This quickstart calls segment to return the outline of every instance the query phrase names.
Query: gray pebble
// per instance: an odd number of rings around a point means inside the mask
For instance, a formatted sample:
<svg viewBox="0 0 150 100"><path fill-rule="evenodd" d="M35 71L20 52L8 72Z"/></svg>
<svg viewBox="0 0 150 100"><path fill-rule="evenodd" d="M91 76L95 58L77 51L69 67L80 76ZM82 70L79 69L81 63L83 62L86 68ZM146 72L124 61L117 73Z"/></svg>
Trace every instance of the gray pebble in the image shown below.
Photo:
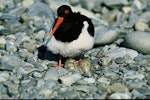
<svg viewBox="0 0 150 100"><path fill-rule="evenodd" d="M133 32L131 33L126 35L124 43L125 43L125 47L126 46L135 50L136 50L141 53L146 54L150 54L149 50L150 52L150 45L149 41L150 37L150 34L146 32Z"/></svg>
<svg viewBox="0 0 150 100"><path fill-rule="evenodd" d="M119 57L114 60L115 62L115 63L119 64L123 64L124 62L124 58L123 57Z"/></svg>
<svg viewBox="0 0 150 100"><path fill-rule="evenodd" d="M138 31L148 31L149 27L148 24L145 23L141 21L137 22L135 25L135 29Z"/></svg>
<svg viewBox="0 0 150 100"><path fill-rule="evenodd" d="M33 77L37 78L41 78L42 76L43 75L39 72L35 72L37 71L33 72Z"/></svg>
<svg viewBox="0 0 150 100"><path fill-rule="evenodd" d="M110 95L109 99L131 99L131 93L127 92L123 93L114 93Z"/></svg>
<svg viewBox="0 0 150 100"><path fill-rule="evenodd" d="M68 73L68 71L64 69L53 68L49 68L46 73L44 77L45 80L54 79L54 80L58 80L59 76L60 76L64 75Z"/></svg>
<svg viewBox="0 0 150 100"><path fill-rule="evenodd" d="M73 89L77 91L81 91L84 92L89 93L97 91L97 90L96 86L90 86L84 85L81 85L77 86L72 86Z"/></svg>
<svg viewBox="0 0 150 100"><path fill-rule="evenodd" d="M98 27L96 27L95 30L94 41L95 45L103 45L111 43L116 39L117 39L117 37L119 34L117 29L111 28L100 27L102 26Z"/></svg>
<svg viewBox="0 0 150 100"><path fill-rule="evenodd" d="M115 83L113 84L106 89L110 90L112 92L128 92L129 91L128 87L120 83Z"/></svg>
<svg viewBox="0 0 150 100"><path fill-rule="evenodd" d="M79 73L80 74L76 73L78 74L74 73L76 74L72 74L59 77L58 80L61 84L63 84L67 86L69 86L76 82L77 80L81 79L81 74Z"/></svg>
<svg viewBox="0 0 150 100"><path fill-rule="evenodd" d="M3 49L5 48L6 40L4 37L0 37L0 48Z"/></svg>
<svg viewBox="0 0 150 100"><path fill-rule="evenodd" d="M4 82L8 80L10 76L8 72L1 72L0 70L0 82Z"/></svg>
<svg viewBox="0 0 150 100"><path fill-rule="evenodd" d="M54 17L53 18L53 14L50 8L45 4L41 2L36 2L36 3L32 5L28 12L29 15L32 16L36 16L43 17L44 16L51 19L52 21ZM40 9L39 10L39 8L40 8Z"/></svg>
<svg viewBox="0 0 150 100"><path fill-rule="evenodd" d="M69 99L76 99L80 97L80 92L74 91L66 91L62 93L61 94L62 98Z"/></svg>
<svg viewBox="0 0 150 100"><path fill-rule="evenodd" d="M30 73L36 70L33 66L33 65L28 63L24 63L24 66L18 68L17 70L17 74L20 75L25 75Z"/></svg>
<svg viewBox="0 0 150 100"><path fill-rule="evenodd" d="M128 1L126 0L105 0L104 3L109 6L113 6L122 5L127 5L128 3Z"/></svg>
<svg viewBox="0 0 150 100"><path fill-rule="evenodd" d="M14 55L4 55L2 60L1 58L1 60L2 67L0 67L0 68L4 70L9 70L10 71L15 70L13 69L19 67L23 64L22 63L21 59L18 59L20 58Z"/></svg>
<svg viewBox="0 0 150 100"><path fill-rule="evenodd" d="M9 52L16 52L17 50L17 48L15 44L13 43L15 42L8 41L10 42L6 42L6 50Z"/></svg>

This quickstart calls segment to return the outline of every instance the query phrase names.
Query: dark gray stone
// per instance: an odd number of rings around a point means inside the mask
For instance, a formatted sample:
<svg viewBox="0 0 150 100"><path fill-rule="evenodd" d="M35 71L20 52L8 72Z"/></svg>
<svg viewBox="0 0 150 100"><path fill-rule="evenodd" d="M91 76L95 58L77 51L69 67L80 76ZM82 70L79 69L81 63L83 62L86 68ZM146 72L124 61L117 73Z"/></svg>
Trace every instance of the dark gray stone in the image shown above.
<svg viewBox="0 0 150 100"><path fill-rule="evenodd" d="M124 58L123 57L119 57L114 60L117 64L123 64L124 62Z"/></svg>

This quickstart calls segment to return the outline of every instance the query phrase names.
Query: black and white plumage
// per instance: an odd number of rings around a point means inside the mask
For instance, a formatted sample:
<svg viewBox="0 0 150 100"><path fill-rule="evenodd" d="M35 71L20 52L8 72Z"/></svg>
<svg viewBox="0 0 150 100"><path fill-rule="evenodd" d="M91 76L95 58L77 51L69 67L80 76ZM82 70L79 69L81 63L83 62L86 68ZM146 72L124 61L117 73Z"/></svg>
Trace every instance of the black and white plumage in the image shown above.
<svg viewBox="0 0 150 100"><path fill-rule="evenodd" d="M70 7L66 5L63 5L59 7L57 11L58 17L55 21L53 28L56 31L52 33L54 34L53 35L48 43L47 42L46 48L39 47L39 51L45 52L43 51L48 50L55 54L59 54L64 57L74 57L79 55L84 52L89 50L93 47L94 43L94 37L93 39L94 33L94 27L90 19L87 17L78 13L72 12L71 8ZM59 17L63 18L63 21L59 24L57 28L55 28L56 24L58 23Z"/></svg>

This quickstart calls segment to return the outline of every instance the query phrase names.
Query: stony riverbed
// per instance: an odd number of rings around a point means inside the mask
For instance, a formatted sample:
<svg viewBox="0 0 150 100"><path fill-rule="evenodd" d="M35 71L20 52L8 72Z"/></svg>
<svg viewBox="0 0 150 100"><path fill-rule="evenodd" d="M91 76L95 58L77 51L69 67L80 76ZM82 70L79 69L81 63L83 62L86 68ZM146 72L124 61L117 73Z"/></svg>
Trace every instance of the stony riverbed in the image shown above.
<svg viewBox="0 0 150 100"><path fill-rule="evenodd" d="M88 99L150 99L150 16L150 0L0 0L0 99ZM67 59L62 69L53 68L52 65L56 63L55 55L51 55L44 60L40 59L37 59L37 48L44 43L45 40L48 35L54 19L57 15L56 11L59 6L65 4L70 5L73 11L83 14L91 18L95 28L95 47L84 54L85 58L78 65L75 59Z"/></svg>

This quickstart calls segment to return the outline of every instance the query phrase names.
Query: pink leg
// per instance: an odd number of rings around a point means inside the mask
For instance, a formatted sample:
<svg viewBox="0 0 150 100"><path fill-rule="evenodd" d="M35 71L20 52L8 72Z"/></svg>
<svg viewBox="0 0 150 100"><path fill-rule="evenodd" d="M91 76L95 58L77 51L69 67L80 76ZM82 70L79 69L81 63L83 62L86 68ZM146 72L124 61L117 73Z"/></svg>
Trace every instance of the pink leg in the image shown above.
<svg viewBox="0 0 150 100"><path fill-rule="evenodd" d="M60 54L59 56L59 60L57 65L53 65L53 67L58 68L62 68L62 59L61 61L62 58Z"/></svg>
<svg viewBox="0 0 150 100"><path fill-rule="evenodd" d="M82 60L81 57L77 62L79 65Z"/></svg>

